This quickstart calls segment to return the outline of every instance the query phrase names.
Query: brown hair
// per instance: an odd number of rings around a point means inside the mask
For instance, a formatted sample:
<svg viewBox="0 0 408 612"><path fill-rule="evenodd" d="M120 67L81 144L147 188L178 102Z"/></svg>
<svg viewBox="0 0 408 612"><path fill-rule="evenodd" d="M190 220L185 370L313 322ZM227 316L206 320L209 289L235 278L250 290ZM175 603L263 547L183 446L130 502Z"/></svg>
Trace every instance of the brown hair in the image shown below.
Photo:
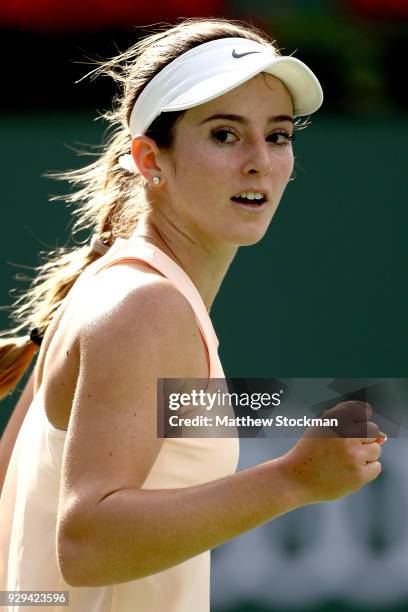
<svg viewBox="0 0 408 612"><path fill-rule="evenodd" d="M113 109L102 115L111 128L100 154L95 161L78 170L49 174L53 178L66 181L78 189L69 195L53 197L77 206L73 210L74 220L71 230L71 237L83 230L91 230L102 242L111 245L117 237L129 238L147 205L144 193L144 185L140 176L131 175L118 166L118 157L130 152L131 138L128 126L128 120L135 102L149 81L168 64L183 53L201 44L221 38L240 37L251 39L264 44L273 45L273 41L265 34L252 26L240 22L218 19L188 19L174 26L160 26L155 32L141 40L124 52L106 61L97 63L97 67L87 75L93 78L103 75L113 78L121 91L114 101ZM89 245L75 246L62 247L48 253L46 262L36 268L36 275L29 288L14 302L10 316L16 324L14 328L0 333L0 399L12 390L24 374L38 348L26 334L32 328L37 328L40 335L44 335L57 310L78 277L86 267L100 256ZM180 113L164 113L157 118L146 134L154 139L159 147L171 148L173 128Z"/></svg>

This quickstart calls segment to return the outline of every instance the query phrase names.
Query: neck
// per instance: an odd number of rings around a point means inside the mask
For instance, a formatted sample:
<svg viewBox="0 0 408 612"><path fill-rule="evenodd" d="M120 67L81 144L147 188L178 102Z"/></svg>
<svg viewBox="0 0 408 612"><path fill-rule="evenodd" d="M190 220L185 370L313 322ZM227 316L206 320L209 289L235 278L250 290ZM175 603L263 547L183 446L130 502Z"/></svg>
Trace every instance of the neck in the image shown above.
<svg viewBox="0 0 408 612"><path fill-rule="evenodd" d="M210 310L228 269L237 251L237 247L228 245L209 245L180 233L175 236L165 234L151 221L144 219L136 228L131 236L141 238L161 250L180 266L189 277L199 292L208 311Z"/></svg>

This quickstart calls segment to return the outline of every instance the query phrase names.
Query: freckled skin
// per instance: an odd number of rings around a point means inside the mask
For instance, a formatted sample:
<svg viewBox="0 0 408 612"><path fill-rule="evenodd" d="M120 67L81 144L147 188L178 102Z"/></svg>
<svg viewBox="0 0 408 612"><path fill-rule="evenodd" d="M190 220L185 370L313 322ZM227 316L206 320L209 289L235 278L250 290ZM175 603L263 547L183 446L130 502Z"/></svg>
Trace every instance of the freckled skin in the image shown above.
<svg viewBox="0 0 408 612"><path fill-rule="evenodd" d="M272 219L293 170L293 153L291 143L277 144L265 140L272 132L284 130L290 134L294 131L288 120L268 124L267 119L272 116L294 114L291 97L283 83L271 75L261 74L228 93L205 104L187 110L176 126L174 147L171 152L160 152L157 161L166 178L166 184L158 194L156 213L152 218L153 223L163 227L163 219L176 226L185 234L197 238L208 245L222 243L238 246L256 243L263 237ZM249 187L270 192L269 204L264 212L255 214L233 204L229 198ZM201 124L204 119L219 113L226 114L238 114L248 119L248 126L243 126L231 121L219 120ZM225 127L232 128L234 133L229 144L219 143L211 135L211 130Z"/></svg>
<svg viewBox="0 0 408 612"><path fill-rule="evenodd" d="M224 277L240 246L255 244L264 236L275 213L293 170L294 159L290 138L293 133L293 104L286 86L272 75L260 74L233 90L215 99L186 111L175 123L173 131L173 146L169 149L162 149L150 138L143 135L132 140L132 154L139 171L146 180L146 194L149 206L137 228L139 235L150 240L176 261L187 273L199 291L209 311ZM264 207L250 210L232 201L232 196L249 191L267 193L268 201ZM157 175L162 179L158 186L152 182ZM224 117L212 118L220 113ZM227 135L220 138L220 131Z"/></svg>

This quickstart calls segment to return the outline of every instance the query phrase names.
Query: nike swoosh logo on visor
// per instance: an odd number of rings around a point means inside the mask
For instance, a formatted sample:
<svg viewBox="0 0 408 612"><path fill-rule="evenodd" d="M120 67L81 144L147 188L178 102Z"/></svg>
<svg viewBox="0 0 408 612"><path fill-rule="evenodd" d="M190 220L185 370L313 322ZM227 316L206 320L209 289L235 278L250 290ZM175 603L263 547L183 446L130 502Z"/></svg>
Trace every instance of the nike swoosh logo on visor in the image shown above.
<svg viewBox="0 0 408 612"><path fill-rule="evenodd" d="M243 53L237 53L235 49L232 52L232 57L237 58L241 58L247 55L251 54L260 53L260 51L247 52Z"/></svg>

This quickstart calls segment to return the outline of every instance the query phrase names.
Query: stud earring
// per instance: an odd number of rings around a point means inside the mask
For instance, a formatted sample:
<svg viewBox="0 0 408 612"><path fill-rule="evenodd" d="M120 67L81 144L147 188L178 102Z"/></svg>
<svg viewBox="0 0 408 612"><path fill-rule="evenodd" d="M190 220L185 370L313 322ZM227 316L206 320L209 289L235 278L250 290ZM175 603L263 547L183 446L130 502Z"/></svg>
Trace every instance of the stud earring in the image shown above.
<svg viewBox="0 0 408 612"><path fill-rule="evenodd" d="M155 176L152 180L152 184L157 185L159 184L161 179L160 178L159 176Z"/></svg>

